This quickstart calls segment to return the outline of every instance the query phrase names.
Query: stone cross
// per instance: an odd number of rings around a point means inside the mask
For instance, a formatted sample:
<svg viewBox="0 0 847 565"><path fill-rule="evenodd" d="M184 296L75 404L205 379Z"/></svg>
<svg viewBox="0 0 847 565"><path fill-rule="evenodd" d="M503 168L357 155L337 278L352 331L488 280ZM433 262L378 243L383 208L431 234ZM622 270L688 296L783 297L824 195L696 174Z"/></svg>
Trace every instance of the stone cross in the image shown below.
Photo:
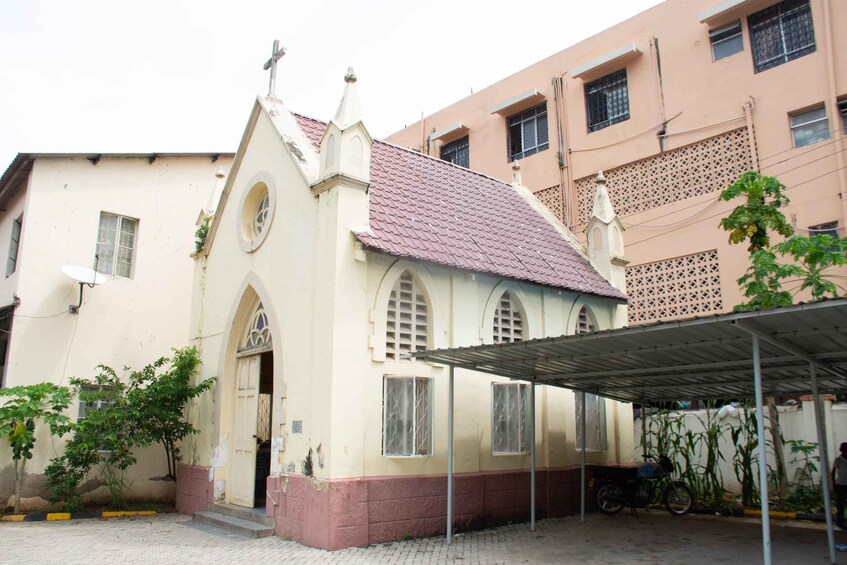
<svg viewBox="0 0 847 565"><path fill-rule="evenodd" d="M270 69L270 79L268 96L275 96L275 87L276 77L277 61L284 56L286 52L284 47L279 47L279 40L274 40L271 57L264 63L263 69L266 70Z"/></svg>

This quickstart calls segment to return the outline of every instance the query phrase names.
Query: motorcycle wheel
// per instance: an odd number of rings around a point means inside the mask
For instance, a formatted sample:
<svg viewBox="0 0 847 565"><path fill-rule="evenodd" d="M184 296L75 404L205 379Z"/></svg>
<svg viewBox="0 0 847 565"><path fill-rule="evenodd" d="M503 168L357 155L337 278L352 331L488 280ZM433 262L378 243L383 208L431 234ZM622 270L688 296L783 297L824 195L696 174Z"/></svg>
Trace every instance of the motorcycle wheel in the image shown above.
<svg viewBox="0 0 847 565"><path fill-rule="evenodd" d="M616 500L611 500L610 497L620 498L624 495L618 485L609 481L599 484L595 491L595 501L600 512L607 515L613 515L619 513L624 507L623 503Z"/></svg>
<svg viewBox="0 0 847 565"><path fill-rule="evenodd" d="M672 515L681 516L689 512L693 504L693 495L689 487L683 482L676 481L669 484L666 488L663 495L663 501L666 508Z"/></svg>

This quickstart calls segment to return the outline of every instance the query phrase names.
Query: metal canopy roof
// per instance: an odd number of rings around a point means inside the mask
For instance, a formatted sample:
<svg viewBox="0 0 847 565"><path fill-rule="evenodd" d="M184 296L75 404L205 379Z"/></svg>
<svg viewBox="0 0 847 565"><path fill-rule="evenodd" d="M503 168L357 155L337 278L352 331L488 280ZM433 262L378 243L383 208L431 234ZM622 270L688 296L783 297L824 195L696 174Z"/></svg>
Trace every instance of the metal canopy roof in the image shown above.
<svg viewBox="0 0 847 565"><path fill-rule="evenodd" d="M764 395L771 396L811 393L810 362L815 361L820 392L847 390L847 299L835 299L762 311L728 314L597 332L512 343L426 351L411 354L416 359L569 389L588 392L621 401L644 403L689 399L739 399L754 397L752 334L759 335Z"/></svg>

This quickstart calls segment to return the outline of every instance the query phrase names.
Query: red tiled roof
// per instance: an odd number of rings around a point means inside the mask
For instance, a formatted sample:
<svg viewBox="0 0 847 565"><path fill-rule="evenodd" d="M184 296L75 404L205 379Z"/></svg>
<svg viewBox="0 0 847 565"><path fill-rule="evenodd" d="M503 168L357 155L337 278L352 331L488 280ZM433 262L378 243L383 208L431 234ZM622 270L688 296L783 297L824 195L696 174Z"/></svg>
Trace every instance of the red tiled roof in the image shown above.
<svg viewBox="0 0 847 565"><path fill-rule="evenodd" d="M510 185L461 167L377 140L372 145L369 231L356 233L357 238L368 247L390 254L503 277L624 301L627 297L607 281L563 237L554 227L528 204ZM317 151L326 126L323 122L295 114L300 126Z"/></svg>

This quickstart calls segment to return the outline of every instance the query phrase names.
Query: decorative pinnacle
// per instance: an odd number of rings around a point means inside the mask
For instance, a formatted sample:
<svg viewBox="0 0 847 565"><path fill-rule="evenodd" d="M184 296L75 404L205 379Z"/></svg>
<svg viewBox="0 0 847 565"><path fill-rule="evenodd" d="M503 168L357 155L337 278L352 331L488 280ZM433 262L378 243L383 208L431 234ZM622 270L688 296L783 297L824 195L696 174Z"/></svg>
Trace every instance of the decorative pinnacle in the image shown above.
<svg viewBox="0 0 847 565"><path fill-rule="evenodd" d="M352 66L351 65L348 69L347 73L344 78L345 82L348 83L354 83L358 80Z"/></svg>
<svg viewBox="0 0 847 565"><path fill-rule="evenodd" d="M516 171L514 172L520 171L521 166L520 168L519 160L518 162L517 160L513 162L512 167L513 171Z"/></svg>
<svg viewBox="0 0 847 565"><path fill-rule="evenodd" d="M603 174L602 170L599 170L595 180L596 184L604 184L605 186L606 180Z"/></svg>
<svg viewBox="0 0 847 565"><path fill-rule="evenodd" d="M520 170L520 166L519 161L515 160L512 165L513 175L513 179L512 184L515 186L521 186L522 182Z"/></svg>

